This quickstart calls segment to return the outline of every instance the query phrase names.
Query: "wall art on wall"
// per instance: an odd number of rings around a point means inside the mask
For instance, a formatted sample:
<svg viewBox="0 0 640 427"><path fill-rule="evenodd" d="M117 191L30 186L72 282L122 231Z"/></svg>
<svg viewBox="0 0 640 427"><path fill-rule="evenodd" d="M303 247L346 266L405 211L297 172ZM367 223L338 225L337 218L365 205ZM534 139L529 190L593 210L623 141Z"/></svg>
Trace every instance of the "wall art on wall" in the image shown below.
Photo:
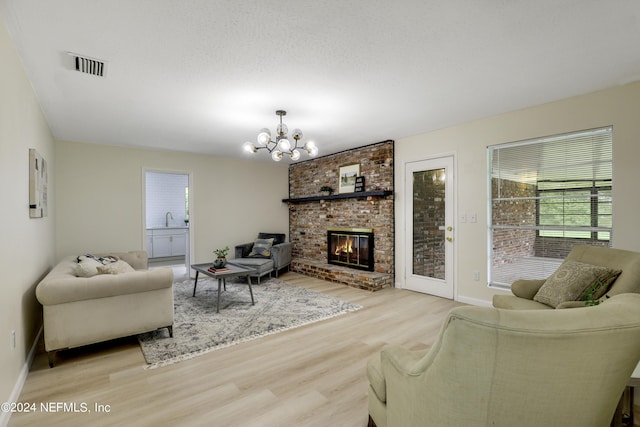
<svg viewBox="0 0 640 427"><path fill-rule="evenodd" d="M352 164L340 167L339 174L339 193L350 193L354 192L355 188L356 178L358 177L360 170L360 164Z"/></svg>
<svg viewBox="0 0 640 427"><path fill-rule="evenodd" d="M47 196L48 174L46 160L34 149L29 149L29 214L31 218L41 218L47 216Z"/></svg>

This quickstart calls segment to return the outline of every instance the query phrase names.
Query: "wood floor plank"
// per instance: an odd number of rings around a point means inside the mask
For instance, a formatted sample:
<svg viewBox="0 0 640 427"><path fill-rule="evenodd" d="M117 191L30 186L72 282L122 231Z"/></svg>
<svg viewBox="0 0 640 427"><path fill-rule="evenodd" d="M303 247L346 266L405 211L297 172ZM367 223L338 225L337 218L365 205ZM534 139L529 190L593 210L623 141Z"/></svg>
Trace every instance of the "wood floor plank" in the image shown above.
<svg viewBox="0 0 640 427"><path fill-rule="evenodd" d="M366 361L385 345L401 345L414 349L424 349L432 345L449 310L461 304L448 300L399 289L385 289L374 293L291 273L285 273L279 277L290 283L340 298L364 306L361 310L219 350L175 364L155 369L144 369L145 362L136 339L132 337L59 353L57 367L49 369L45 352L38 353L20 395L20 401L30 403L67 402L86 403L92 413L47 412L17 413L10 418L9 427L67 426L75 425L110 426L116 425L245 426L365 426L367 419L367 396ZM109 413L94 412L94 404L108 406Z"/></svg>

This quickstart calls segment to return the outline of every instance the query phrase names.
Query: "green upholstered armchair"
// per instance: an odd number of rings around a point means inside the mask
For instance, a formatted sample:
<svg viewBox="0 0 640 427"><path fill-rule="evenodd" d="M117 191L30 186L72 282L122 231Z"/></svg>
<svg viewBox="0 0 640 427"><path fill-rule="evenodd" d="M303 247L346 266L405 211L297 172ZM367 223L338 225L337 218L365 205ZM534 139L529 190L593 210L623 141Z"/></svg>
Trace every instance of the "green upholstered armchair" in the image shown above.
<svg viewBox="0 0 640 427"><path fill-rule="evenodd" d="M565 261L575 261L596 266L606 267L622 271L606 294L599 299L603 301L614 295L625 293L640 293L640 253L612 248L583 245L574 247L567 257ZM513 283L511 289L513 295L494 295L493 300L493 306L498 308L519 309L553 309L553 307L537 302L534 298L546 280L518 280ZM585 301L570 301L560 304L555 308L585 307Z"/></svg>
<svg viewBox="0 0 640 427"><path fill-rule="evenodd" d="M569 426L609 426L629 378L640 358L640 294L620 294L612 297L602 304L577 310L509 310L486 307L459 307L452 310L432 348L426 351L411 351L398 347L386 347L368 362L370 425L396 427L499 426L512 427Z"/></svg>

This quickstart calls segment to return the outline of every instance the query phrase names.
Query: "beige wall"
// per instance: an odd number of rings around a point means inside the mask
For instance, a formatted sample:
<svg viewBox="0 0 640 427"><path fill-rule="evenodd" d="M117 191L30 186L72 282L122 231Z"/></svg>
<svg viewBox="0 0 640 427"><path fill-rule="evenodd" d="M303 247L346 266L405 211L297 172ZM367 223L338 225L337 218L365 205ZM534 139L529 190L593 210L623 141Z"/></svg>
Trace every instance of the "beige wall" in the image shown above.
<svg viewBox="0 0 640 427"><path fill-rule="evenodd" d="M213 259L212 250L227 245L233 249L234 245L254 240L259 231L288 233L288 210L282 199L288 197L288 166L284 164L225 158L170 151L148 150L84 143L57 141L55 148L57 161L56 182L57 207L56 218L56 258L87 252L120 251L143 249L144 198L143 175L145 170L182 172L192 174L190 193L191 205L190 216L195 253L192 262L207 262Z"/></svg>
<svg viewBox="0 0 640 427"><path fill-rule="evenodd" d="M455 280L456 284L456 299L477 304L489 303L493 294L499 291L487 287L487 182L486 147L490 145L610 125L614 126L614 205L613 220L614 228L613 245L618 248L640 251L640 231L636 223L640 206L637 188L640 183L640 170L637 165L640 158L640 121L637 116L640 109L640 82L630 84L531 108L508 113L396 141L396 162L395 179L396 201L396 276L397 286L404 286L406 254L404 234L405 222L405 166L407 162L435 157L442 153L454 153L457 161L457 192L456 203L458 212L477 212L478 218L477 223L457 223ZM473 271L480 271L481 281L473 281Z"/></svg>
<svg viewBox="0 0 640 427"><path fill-rule="evenodd" d="M2 272L0 283L0 403L16 397L11 394L20 390L14 388L26 374L26 360L41 323L41 309L35 298L34 287L54 263L54 214L55 196L52 192L55 162L52 137L21 63L15 52L4 22L0 18L0 193L2 200L0 211L0 268ZM40 219L29 219L29 148L35 148L47 160L49 167L49 215ZM10 347L10 333L16 331L16 349ZM7 414L0 413L0 426Z"/></svg>

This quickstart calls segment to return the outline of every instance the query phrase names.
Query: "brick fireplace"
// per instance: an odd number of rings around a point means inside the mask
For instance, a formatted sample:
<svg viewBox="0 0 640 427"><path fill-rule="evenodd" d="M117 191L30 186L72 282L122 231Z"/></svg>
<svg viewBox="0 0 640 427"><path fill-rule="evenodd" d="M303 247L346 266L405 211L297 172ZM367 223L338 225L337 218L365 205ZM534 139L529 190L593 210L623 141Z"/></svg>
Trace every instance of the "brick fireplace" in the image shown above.
<svg viewBox="0 0 640 427"><path fill-rule="evenodd" d="M338 265L355 269L370 271L374 271L374 234L372 229L346 228L329 228L327 231L327 263L334 265Z"/></svg>
<svg viewBox="0 0 640 427"><path fill-rule="evenodd" d="M289 198L285 200L289 205L290 237L293 258L291 269L303 274L363 289L377 290L394 284L394 238L393 157L394 141L385 141L294 164L289 167ZM369 229L375 236L375 244L371 244L371 266L361 269L345 264L328 262L329 243L328 234L329 229ZM363 193L338 193L339 170L341 166L358 164L365 183ZM324 196L319 192L322 185L331 187L336 191L330 196Z"/></svg>

